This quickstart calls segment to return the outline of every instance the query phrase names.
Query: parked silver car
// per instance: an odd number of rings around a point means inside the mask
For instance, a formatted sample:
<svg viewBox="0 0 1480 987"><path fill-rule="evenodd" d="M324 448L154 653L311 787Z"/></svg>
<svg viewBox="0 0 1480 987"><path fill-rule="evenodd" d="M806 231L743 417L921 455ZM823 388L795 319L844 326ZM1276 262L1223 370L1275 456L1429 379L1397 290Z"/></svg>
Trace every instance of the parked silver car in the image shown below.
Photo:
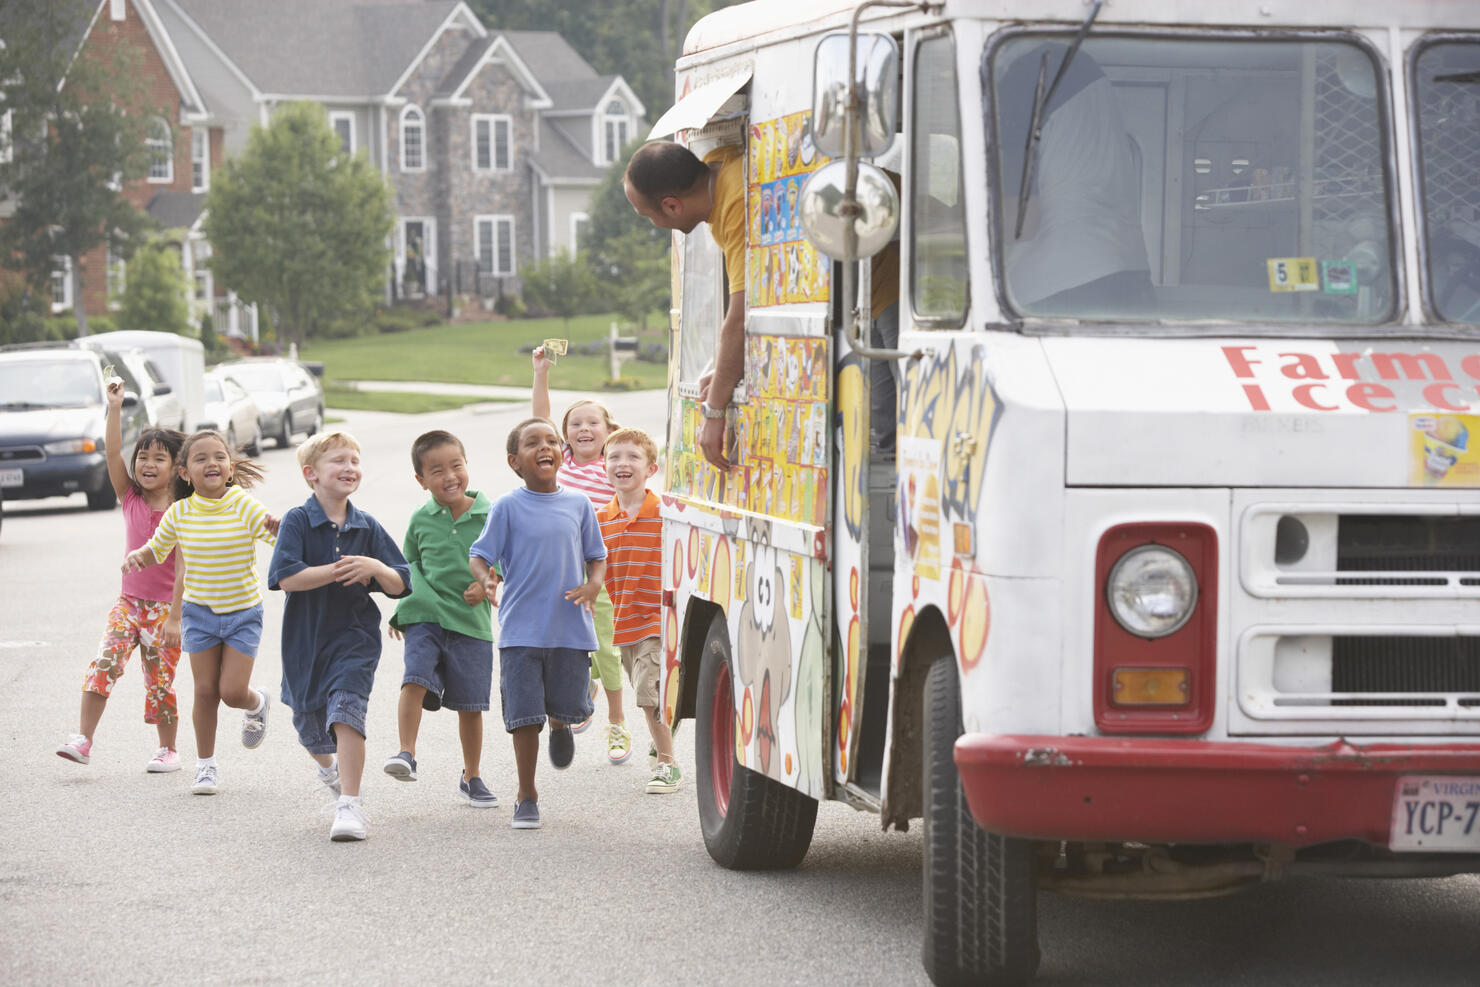
<svg viewBox="0 0 1480 987"><path fill-rule="evenodd" d="M232 449L243 449L250 457L260 455L263 435L257 404L244 388L226 373L214 370L203 376L204 413L199 427L203 429L215 429L223 433Z"/></svg>
<svg viewBox="0 0 1480 987"><path fill-rule="evenodd" d="M313 435L323 427L324 401L322 388L317 378L298 362L281 358L249 358L220 364L216 370L229 376L243 387L257 404L262 435L274 438L280 447L290 446L293 434Z"/></svg>

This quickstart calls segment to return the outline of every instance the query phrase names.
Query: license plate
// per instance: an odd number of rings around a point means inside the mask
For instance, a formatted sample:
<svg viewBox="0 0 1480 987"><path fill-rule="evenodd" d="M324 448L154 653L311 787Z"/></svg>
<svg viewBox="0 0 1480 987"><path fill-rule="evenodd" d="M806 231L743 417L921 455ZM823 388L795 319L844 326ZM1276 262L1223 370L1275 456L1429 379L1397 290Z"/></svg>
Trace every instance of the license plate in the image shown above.
<svg viewBox="0 0 1480 987"><path fill-rule="evenodd" d="M19 487L24 484L24 474L22 469L17 468L13 469L0 469L0 488L6 488Z"/></svg>
<svg viewBox="0 0 1480 987"><path fill-rule="evenodd" d="M1421 775L1400 777L1395 793L1389 847L1394 850L1480 852L1480 777L1469 776Z"/></svg>

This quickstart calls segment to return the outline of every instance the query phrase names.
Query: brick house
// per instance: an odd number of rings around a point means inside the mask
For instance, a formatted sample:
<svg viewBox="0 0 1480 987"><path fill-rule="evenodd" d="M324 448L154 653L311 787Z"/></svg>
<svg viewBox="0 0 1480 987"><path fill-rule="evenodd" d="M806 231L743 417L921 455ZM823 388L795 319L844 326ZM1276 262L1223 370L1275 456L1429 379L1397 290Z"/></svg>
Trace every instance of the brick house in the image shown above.
<svg viewBox="0 0 1480 987"><path fill-rule="evenodd" d="M267 124L275 106L302 99L320 103L348 151L367 154L395 189L394 268L387 272L386 297L414 296L452 290L464 294L518 292L520 264L576 245L593 188L627 140L640 133L645 109L620 76L599 76L557 33L530 31L492 32L459 0L152 0L165 31L222 125L226 155L243 147L254 124Z"/></svg>
<svg viewBox="0 0 1480 987"><path fill-rule="evenodd" d="M130 203L150 214L179 251L187 279L192 316L197 318L214 304L216 291L201 261L210 254L200 230L201 210L211 171L223 160L225 130L165 32L155 0L100 0L79 44L79 57L123 47L132 50L143 105L152 108L147 140L155 158L146 177L128 182L121 192ZM117 307L126 281L126 263L102 244L80 258L61 258L51 280L52 311L70 310L80 303L88 315L103 315Z"/></svg>

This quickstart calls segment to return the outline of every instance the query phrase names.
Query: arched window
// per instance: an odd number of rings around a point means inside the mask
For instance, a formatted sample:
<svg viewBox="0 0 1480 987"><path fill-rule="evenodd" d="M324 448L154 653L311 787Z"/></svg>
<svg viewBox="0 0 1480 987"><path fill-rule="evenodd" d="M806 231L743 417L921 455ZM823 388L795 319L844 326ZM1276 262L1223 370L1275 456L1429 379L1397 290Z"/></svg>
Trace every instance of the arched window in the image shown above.
<svg viewBox="0 0 1480 987"><path fill-rule="evenodd" d="M150 165L148 173L148 181L154 183L171 183L173 179L173 141L171 129L167 121L161 117L154 117L150 119L146 143L150 156Z"/></svg>
<svg viewBox="0 0 1480 987"><path fill-rule="evenodd" d="M613 99L606 106L603 113L605 163L610 164L615 162L629 139L630 125L630 118L626 104L619 99Z"/></svg>
<svg viewBox="0 0 1480 987"><path fill-rule="evenodd" d="M400 116L401 156L401 167L403 171L422 171L425 167L425 116L417 105L411 104L403 109Z"/></svg>

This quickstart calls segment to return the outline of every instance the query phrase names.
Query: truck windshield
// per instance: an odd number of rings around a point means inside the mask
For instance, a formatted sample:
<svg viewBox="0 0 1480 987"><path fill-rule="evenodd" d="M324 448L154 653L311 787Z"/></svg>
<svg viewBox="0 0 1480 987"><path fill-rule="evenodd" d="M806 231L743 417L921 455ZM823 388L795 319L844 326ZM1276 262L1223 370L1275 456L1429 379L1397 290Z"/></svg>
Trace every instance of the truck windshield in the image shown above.
<svg viewBox="0 0 1480 987"><path fill-rule="evenodd" d="M1438 317L1451 322L1480 323L1480 151L1480 42L1444 42L1424 46L1415 60L1414 90L1419 110L1422 188L1427 246L1429 304Z"/></svg>
<svg viewBox="0 0 1480 987"><path fill-rule="evenodd" d="M1099 320L1208 320L1250 322L1379 323L1393 318L1395 291L1389 219L1386 135L1373 58L1355 42L1302 40L1087 37L1044 110L1020 237L1015 231L1029 120L1040 75L1051 82L1068 48L1066 36L1022 34L988 50L988 126L996 144L994 184L1005 300L1018 315Z"/></svg>

